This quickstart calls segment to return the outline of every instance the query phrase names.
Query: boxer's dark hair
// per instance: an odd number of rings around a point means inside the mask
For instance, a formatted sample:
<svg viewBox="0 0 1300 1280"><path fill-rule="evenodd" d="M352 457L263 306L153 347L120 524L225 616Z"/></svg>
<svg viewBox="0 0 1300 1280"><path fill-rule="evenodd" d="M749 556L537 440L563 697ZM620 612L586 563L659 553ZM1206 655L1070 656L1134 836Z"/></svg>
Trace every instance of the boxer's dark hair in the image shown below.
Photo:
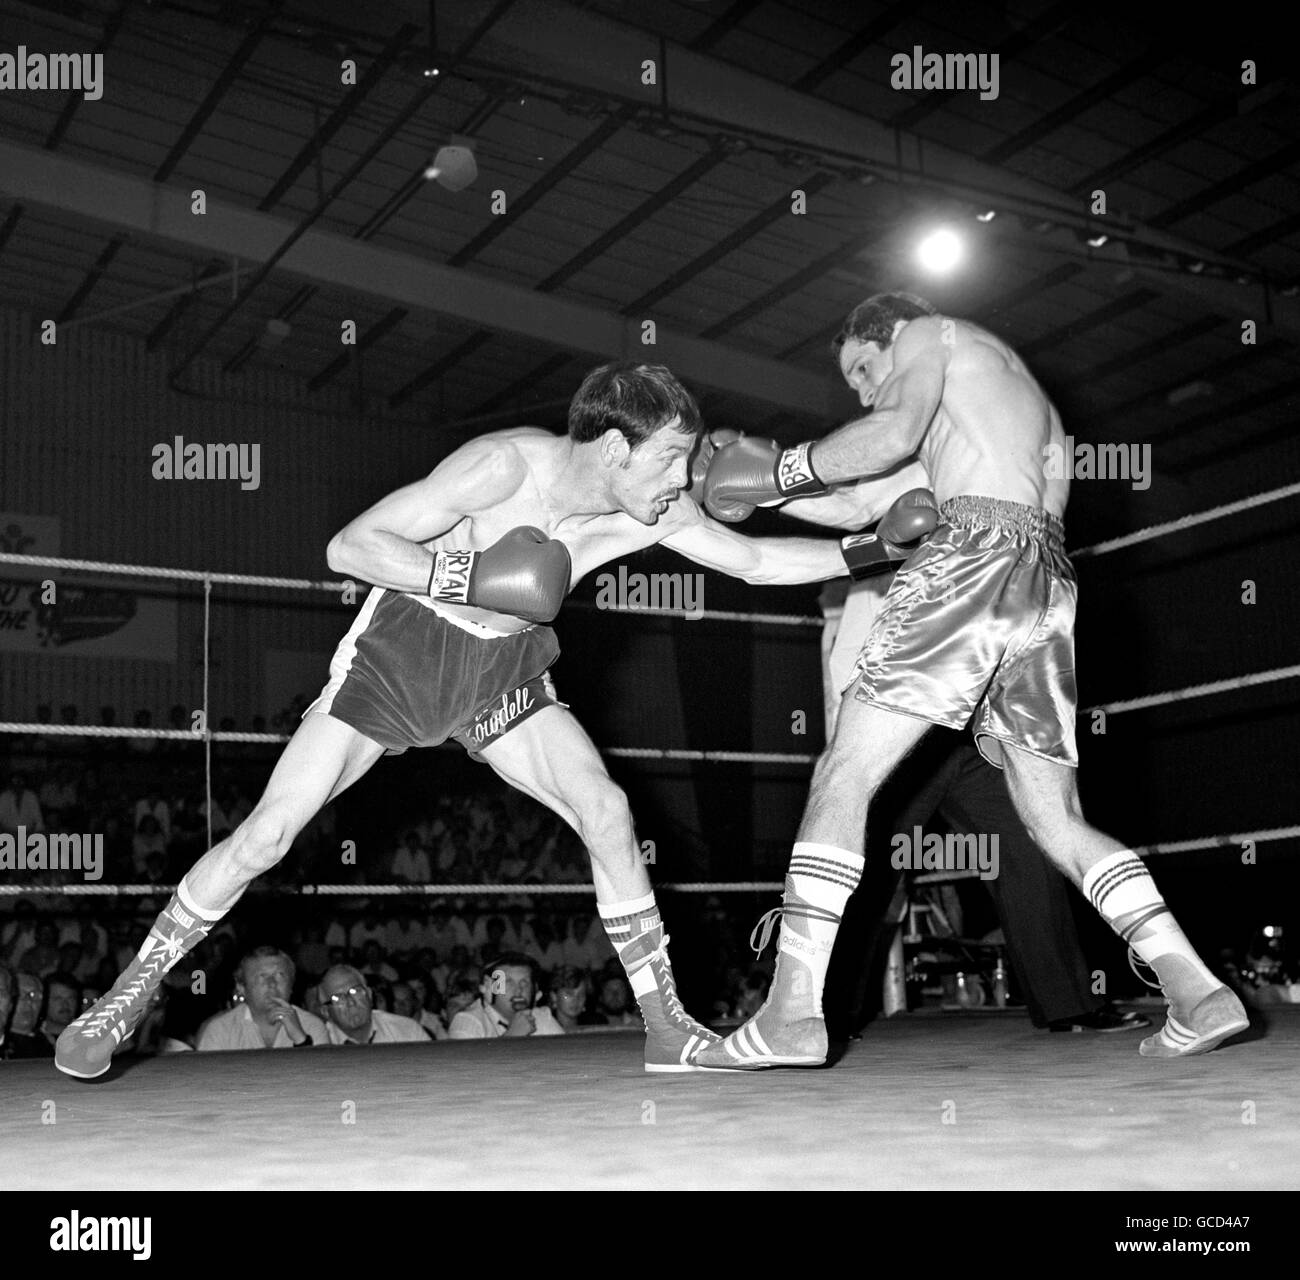
<svg viewBox="0 0 1300 1280"><path fill-rule="evenodd" d="M862 342L875 342L883 350L891 346L893 330L899 320L908 321L924 316L937 314L932 304L917 295L899 292L874 295L858 305L851 311L832 342L832 350L837 359L846 341L852 339Z"/></svg>
<svg viewBox="0 0 1300 1280"><path fill-rule="evenodd" d="M666 367L628 361L606 364L591 371L584 379L570 404L568 414L568 435L578 443L597 441L609 428L618 429L634 449L677 416L681 419L680 430L685 433L698 433L701 423L698 407L693 397Z"/></svg>

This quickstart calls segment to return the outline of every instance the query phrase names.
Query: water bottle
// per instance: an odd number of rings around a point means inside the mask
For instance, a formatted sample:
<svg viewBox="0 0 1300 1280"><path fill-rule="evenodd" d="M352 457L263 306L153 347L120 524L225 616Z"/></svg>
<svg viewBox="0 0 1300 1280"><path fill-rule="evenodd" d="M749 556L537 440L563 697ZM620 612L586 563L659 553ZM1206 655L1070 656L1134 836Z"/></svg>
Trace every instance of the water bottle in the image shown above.
<svg viewBox="0 0 1300 1280"><path fill-rule="evenodd" d="M993 1005L998 1008L1006 1008L1008 1001L1008 987L1007 974L1004 959L1000 953L996 960L992 983Z"/></svg>

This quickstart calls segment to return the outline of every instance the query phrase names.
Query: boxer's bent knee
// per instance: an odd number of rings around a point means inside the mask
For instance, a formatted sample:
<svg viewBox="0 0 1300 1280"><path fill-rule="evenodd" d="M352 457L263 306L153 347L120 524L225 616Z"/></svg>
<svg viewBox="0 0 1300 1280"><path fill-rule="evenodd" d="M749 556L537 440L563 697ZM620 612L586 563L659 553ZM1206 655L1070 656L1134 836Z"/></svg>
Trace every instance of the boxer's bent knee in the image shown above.
<svg viewBox="0 0 1300 1280"><path fill-rule="evenodd" d="M588 787L576 815L578 830L588 848L593 851L629 846L632 838L632 818L626 794L609 779L605 779Z"/></svg>
<svg viewBox="0 0 1300 1280"><path fill-rule="evenodd" d="M281 861L291 846L296 831L287 812L274 806L255 809L230 837L226 852L231 865L240 878L251 880L269 870Z"/></svg>

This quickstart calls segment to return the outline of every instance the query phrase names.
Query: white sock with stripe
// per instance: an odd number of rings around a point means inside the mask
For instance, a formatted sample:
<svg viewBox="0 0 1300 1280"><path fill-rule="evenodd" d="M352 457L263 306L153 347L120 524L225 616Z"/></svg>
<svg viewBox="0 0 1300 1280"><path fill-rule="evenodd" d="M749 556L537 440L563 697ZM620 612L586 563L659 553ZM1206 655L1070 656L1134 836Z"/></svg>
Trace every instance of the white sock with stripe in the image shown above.
<svg viewBox="0 0 1300 1280"><path fill-rule="evenodd" d="M778 946L778 971L784 969L789 975L781 985L789 989L782 992L803 999L811 996L813 1011L803 1016L822 1016L822 993L833 947L845 905L861 879L864 856L833 846L810 842L798 842L793 846L782 909L782 925ZM799 961L799 965L780 965L781 955Z"/></svg>
<svg viewBox="0 0 1300 1280"><path fill-rule="evenodd" d="M633 991L637 998L650 995L658 989L658 978L648 959L660 949L663 941L663 926L654 895L652 891L641 898L613 903L597 903L598 912L608 937L623 964Z"/></svg>
<svg viewBox="0 0 1300 1280"><path fill-rule="evenodd" d="M1133 852L1125 850L1108 856L1089 869L1082 881L1082 892L1122 940L1157 973L1167 997L1185 1010L1222 984L1202 962L1170 911L1145 865Z"/></svg>

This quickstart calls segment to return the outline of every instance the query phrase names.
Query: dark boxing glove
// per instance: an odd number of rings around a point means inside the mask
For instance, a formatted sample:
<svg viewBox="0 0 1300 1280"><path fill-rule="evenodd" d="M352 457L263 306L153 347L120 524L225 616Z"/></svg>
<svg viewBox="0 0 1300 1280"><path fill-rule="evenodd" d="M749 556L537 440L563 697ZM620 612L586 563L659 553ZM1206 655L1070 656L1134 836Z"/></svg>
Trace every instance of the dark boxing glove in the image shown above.
<svg viewBox="0 0 1300 1280"><path fill-rule="evenodd" d="M536 622L549 622L557 615L570 586L571 558L565 543L550 539L536 527L523 526L513 529L485 551L443 550L435 552L427 594L439 602L476 606Z"/></svg>
<svg viewBox="0 0 1300 1280"><path fill-rule="evenodd" d="M896 499L878 523L874 532L851 535L840 540L840 547L851 576L856 581L886 570L906 559L937 527L939 515L933 493L919 488L908 491Z"/></svg>
<svg viewBox="0 0 1300 1280"><path fill-rule="evenodd" d="M703 489L705 506L715 518L728 523L743 521L760 505L776 505L789 498L825 493L827 487L815 474L809 461L812 443L808 442L783 450L775 441L758 437L745 437L717 450L709 466Z"/></svg>
<svg viewBox="0 0 1300 1280"><path fill-rule="evenodd" d="M701 496L705 477L716 450L742 438L743 433L733 428L719 428L703 431L697 444L690 472L690 478L687 488L698 500Z"/></svg>

